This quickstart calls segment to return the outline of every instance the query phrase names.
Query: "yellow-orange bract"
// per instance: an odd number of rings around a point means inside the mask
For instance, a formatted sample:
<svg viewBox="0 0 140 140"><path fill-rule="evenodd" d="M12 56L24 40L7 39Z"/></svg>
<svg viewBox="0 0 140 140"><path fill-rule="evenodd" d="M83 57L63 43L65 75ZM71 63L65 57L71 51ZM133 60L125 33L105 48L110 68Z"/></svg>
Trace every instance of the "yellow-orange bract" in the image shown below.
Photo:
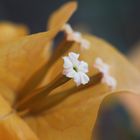
<svg viewBox="0 0 140 140"><path fill-rule="evenodd" d="M17 95L17 92L35 71L39 69L48 59L51 53L50 48L51 43L56 35L61 29L62 27L68 20L76 8L76 2L69 2L54 13L49 23L49 31L25 37L16 41L5 44L0 47L0 94L1 92L0 101L0 138L4 140L62 140L90 140L91 136L92 129L94 125L98 109L103 97L109 94L107 86L102 84L98 85L76 93L69 96L56 105L42 113L35 115L23 117L22 118L15 112L10 112L13 110L12 105ZM85 38L90 41L91 46L89 50L81 51L79 45L75 43L72 50L81 54L81 58L89 64L90 74L96 73L93 68L93 64L96 57L100 57L107 63L111 66L111 74L117 79L118 83L117 89L113 92L117 92L119 90L130 90L139 91L140 75L139 71L131 64L127 60L124 56L123 56L115 49L111 45L100 39L90 35L85 35ZM54 66L49 74L49 80L53 79L61 70L62 65L62 60L58 60ZM64 85L63 90L68 88L72 86L71 82L68 84ZM57 92L61 92L62 90L62 86L54 91L54 94L57 95ZM61 98L64 94L63 92L57 96L54 98Z"/></svg>
<svg viewBox="0 0 140 140"><path fill-rule="evenodd" d="M24 25L16 24L10 22L4 21L2 22L0 22L0 44L6 43L11 41L16 40L28 34L29 32L28 28Z"/></svg>

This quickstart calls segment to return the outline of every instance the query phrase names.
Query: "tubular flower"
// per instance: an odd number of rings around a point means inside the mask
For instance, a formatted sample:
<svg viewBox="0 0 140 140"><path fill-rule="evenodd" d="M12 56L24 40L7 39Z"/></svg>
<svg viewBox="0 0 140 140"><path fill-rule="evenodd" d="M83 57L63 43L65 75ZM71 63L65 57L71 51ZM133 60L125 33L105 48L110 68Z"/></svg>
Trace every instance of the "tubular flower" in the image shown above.
<svg viewBox="0 0 140 140"><path fill-rule="evenodd" d="M83 49L89 49L90 45L89 41L83 38L81 33L76 31L73 31L73 30L69 24L65 24L62 29L62 31L64 31L65 32L67 36L67 40L70 41L74 41L80 44Z"/></svg>
<svg viewBox="0 0 140 140"><path fill-rule="evenodd" d="M0 22L0 44L7 43L15 40L20 38L21 37L22 37L28 34L29 33L29 29L24 25L21 24L21 25L10 22L6 22L7 21L3 22Z"/></svg>
<svg viewBox="0 0 140 140"><path fill-rule="evenodd" d="M105 64L103 70L102 67L98 71L93 65L94 61L97 57L101 57L111 68L111 74L116 79L117 83L116 89L114 89L114 93L121 90L130 90L139 91L140 89L139 82L140 84L140 74L138 70L130 64L130 62L110 45L104 41L94 36L82 34L82 38L86 39L91 44L90 48L83 51L81 49L81 44L76 42L75 40L69 40L66 34L56 46L54 50L52 44L54 41L56 36L68 21L68 20L76 9L78 3L74 2L69 2L53 13L49 20L48 29L50 29L46 32L25 36L15 41L10 41L10 43L2 43L0 49L0 139L3 140L75 140L90 140L92 135L92 129L94 126L99 106L104 97L110 93L110 85L106 84L102 84L102 80L109 69ZM75 81L78 86L75 85L72 79ZM68 32L72 32L70 28Z"/></svg>
<svg viewBox="0 0 140 140"><path fill-rule="evenodd" d="M79 58L79 54L78 54L71 52L70 52L68 57L63 57L64 61L64 72L63 70L64 75L65 75L70 78L73 78L77 85L78 86L82 84L84 85L88 83L89 82L89 78L86 74L88 71L88 65L87 63L83 61L79 61L78 58Z"/></svg>
<svg viewBox="0 0 140 140"><path fill-rule="evenodd" d="M103 73L102 83L104 83L111 87L113 89L117 88L116 87L117 81L111 76L109 72L110 68L108 64L104 63L102 59L100 58L96 58L94 66L96 68L102 73Z"/></svg>

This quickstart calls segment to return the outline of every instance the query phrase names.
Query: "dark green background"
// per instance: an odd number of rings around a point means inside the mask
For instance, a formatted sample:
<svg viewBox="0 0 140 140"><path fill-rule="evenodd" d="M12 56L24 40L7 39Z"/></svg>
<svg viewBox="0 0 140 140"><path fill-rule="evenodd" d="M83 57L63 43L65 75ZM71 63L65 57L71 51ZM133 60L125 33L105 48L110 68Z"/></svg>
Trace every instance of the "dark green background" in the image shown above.
<svg viewBox="0 0 140 140"><path fill-rule="evenodd" d="M75 25L81 23L91 32L96 35L104 38L119 48L121 51L126 52L139 40L140 36L140 0L79 0L79 8L77 12L73 17L71 21L72 24ZM3 20L10 20L15 22L19 22L27 24L30 28L32 33L43 31L45 30L46 22L51 12L68 0L0 0L0 19Z"/></svg>

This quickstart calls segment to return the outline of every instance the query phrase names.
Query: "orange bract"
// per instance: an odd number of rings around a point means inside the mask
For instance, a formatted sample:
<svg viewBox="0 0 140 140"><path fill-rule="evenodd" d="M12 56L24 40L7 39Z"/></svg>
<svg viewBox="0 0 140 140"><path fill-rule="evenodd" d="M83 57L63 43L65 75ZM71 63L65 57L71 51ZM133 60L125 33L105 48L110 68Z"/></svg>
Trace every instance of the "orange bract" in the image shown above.
<svg viewBox="0 0 140 140"><path fill-rule="evenodd" d="M28 28L24 25L16 24L10 22L6 22L2 21L4 22L0 22L0 44L5 43L7 43L11 41L16 40L28 34L29 32Z"/></svg>
<svg viewBox="0 0 140 140"><path fill-rule="evenodd" d="M77 3L75 2L70 2L66 4L61 7L61 9L56 10L50 17L50 18L48 22L48 28L51 29L55 28L55 27L59 26L63 27L62 24L63 26L65 21L65 24L68 20L68 17L69 19L76 10L77 8Z"/></svg>
<svg viewBox="0 0 140 140"><path fill-rule="evenodd" d="M0 120L0 138L5 140L9 140L9 138L13 140L38 140L36 139L43 140L90 140L91 136L92 129L94 125L96 118L99 106L104 96L110 94L107 85L99 84L81 91L75 92L69 95L68 89L74 86L72 80L61 87L58 88L51 93L46 100L46 102L52 105L47 107L47 110L37 115L32 115L21 117L14 112L5 118ZM12 109L11 109L19 90L24 86L32 75L45 64L47 63L52 53L50 49L51 47L51 43L56 35L61 29L62 27L68 20L76 8L76 2L70 2L63 6L52 15L49 22L49 31L25 37L16 41L5 44L0 47L0 59L1 57L0 66L0 92L2 96L0 99L0 116L4 116L8 114ZM111 74L116 78L118 82L118 86L115 92L119 90L132 90L139 91L140 74L138 70L132 65L116 50L109 44L102 40L98 38L89 35L85 35L85 38L90 42L91 46L89 50L81 50L79 44L76 43L72 44L71 51L75 52L80 53L81 59L87 62L89 66L90 75L96 74L98 72L93 68L93 64L96 57L100 57L107 63L111 66ZM47 77L50 81L55 78L58 74L62 73L62 59L59 59L52 67ZM4 98L10 103L8 103L2 98ZM30 83L28 86L33 83Z"/></svg>

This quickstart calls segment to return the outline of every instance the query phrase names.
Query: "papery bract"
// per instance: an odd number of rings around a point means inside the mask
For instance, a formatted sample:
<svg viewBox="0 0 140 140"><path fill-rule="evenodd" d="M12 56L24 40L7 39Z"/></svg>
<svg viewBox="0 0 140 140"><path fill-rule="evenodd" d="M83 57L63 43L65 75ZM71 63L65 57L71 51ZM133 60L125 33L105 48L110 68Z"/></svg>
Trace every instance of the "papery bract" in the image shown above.
<svg viewBox="0 0 140 140"><path fill-rule="evenodd" d="M25 139L38 140L91 140L92 129L94 125L96 118L99 106L103 98L110 93L108 86L101 84L95 85L85 89L73 93L69 95L67 91L75 86L72 81L54 90L52 94L48 96L48 103L55 100L44 112L37 115L30 115L21 118L19 115L14 112L13 118L10 114L6 120L1 119L0 128L0 135L2 139L7 140L20 140ZM1 57L0 66L0 91L2 98L0 104L0 112L1 117L5 115L11 111L11 107L17 96L17 92L28 80L35 71L36 71L48 60L51 53L50 48L50 42L52 42L57 33L61 30L62 27L67 21L73 12L76 8L76 2L70 2L55 13L50 20L49 25L49 31L45 33L42 33L29 36L9 44L3 45L0 48L0 59ZM94 61L97 57L100 57L107 63L112 67L112 74L116 79L118 83L116 90L114 92L121 90L132 90L139 91L140 89L139 82L140 84L140 72L122 55L109 44L102 40L96 37L89 35L85 35L84 38L89 41L92 47L82 52L78 43L74 43L70 50L76 53L80 53L80 59L88 63L89 67L89 75L91 76L97 73L97 69L93 69L93 65ZM49 73L46 81L51 81L58 75L62 72L62 68L63 62L61 57L52 67ZM4 104L3 98L7 100ZM1 110L5 111L7 112L1 112Z"/></svg>

